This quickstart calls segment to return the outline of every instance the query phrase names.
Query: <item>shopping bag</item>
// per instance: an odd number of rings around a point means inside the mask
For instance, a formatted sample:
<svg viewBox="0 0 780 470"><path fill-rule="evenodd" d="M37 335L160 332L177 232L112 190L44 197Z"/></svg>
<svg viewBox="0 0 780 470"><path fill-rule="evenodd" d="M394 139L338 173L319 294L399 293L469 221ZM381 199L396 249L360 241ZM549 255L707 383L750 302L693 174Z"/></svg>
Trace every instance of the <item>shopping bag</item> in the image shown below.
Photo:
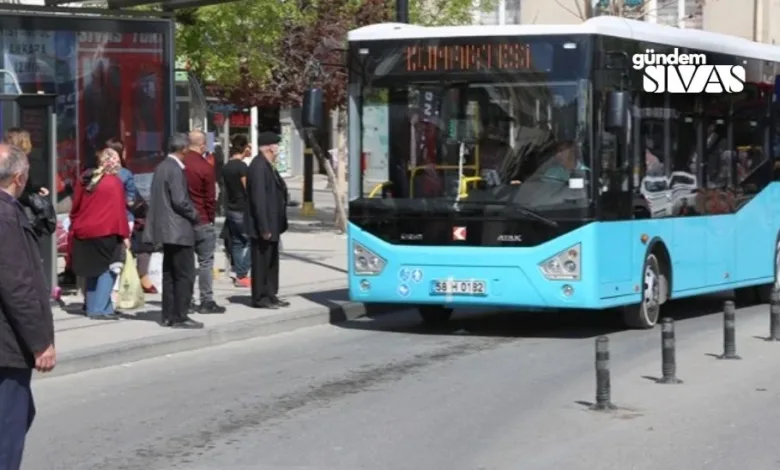
<svg viewBox="0 0 780 470"><path fill-rule="evenodd" d="M120 277L119 290L117 294L117 307L122 310L130 310L142 307L145 303L144 294L137 269L135 260L131 252L128 249L122 271Z"/></svg>
<svg viewBox="0 0 780 470"><path fill-rule="evenodd" d="M156 287L158 291L162 291L162 273L163 257L162 253L156 252L151 254L148 270L147 274L152 284L152 285Z"/></svg>

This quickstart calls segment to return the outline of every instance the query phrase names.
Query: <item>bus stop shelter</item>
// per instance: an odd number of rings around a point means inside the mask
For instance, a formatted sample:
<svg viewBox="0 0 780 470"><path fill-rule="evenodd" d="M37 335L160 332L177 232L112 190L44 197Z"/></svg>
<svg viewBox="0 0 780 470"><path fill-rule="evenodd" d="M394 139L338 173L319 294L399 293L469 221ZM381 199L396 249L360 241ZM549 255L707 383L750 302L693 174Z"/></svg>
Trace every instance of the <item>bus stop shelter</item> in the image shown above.
<svg viewBox="0 0 780 470"><path fill-rule="evenodd" d="M16 127L21 128L29 132L33 149L28 157L33 162L45 170L45 179L51 203L55 206L57 202L56 177L57 171L56 164L56 129L57 117L55 111L55 103L56 95L40 93L36 94L23 94L13 74L3 68L0 72L10 81L11 88L15 89L17 93L6 93L0 94L0 130L4 136L9 129ZM53 233L51 236L41 237L39 241L47 281L52 289L57 285L57 261L56 238Z"/></svg>

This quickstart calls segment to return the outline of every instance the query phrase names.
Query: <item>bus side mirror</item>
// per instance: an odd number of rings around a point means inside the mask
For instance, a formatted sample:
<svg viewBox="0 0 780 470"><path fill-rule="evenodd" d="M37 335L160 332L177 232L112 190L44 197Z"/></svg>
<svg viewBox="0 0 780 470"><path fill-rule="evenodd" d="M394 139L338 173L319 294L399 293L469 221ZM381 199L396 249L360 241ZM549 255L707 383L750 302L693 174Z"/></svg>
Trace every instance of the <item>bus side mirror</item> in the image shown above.
<svg viewBox="0 0 780 470"><path fill-rule="evenodd" d="M627 125L630 97L629 93L625 91L611 91L607 94L605 109L605 131L616 133L627 129Z"/></svg>
<svg viewBox="0 0 780 470"><path fill-rule="evenodd" d="M323 117L323 93L322 89L317 88L307 89L304 94L302 108L302 124L304 129L317 130L321 130Z"/></svg>

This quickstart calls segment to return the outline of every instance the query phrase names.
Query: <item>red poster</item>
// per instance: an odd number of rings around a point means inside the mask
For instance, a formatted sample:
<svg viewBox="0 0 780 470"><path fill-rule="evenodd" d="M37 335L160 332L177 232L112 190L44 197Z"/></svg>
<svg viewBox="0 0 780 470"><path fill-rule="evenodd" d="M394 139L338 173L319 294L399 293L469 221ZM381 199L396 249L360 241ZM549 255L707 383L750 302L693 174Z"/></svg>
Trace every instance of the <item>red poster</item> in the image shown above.
<svg viewBox="0 0 780 470"><path fill-rule="evenodd" d="M151 172L163 156L164 136L164 71L163 36L156 33L109 33L83 32L78 34L78 51L79 135L84 165L94 163L95 154L107 140L113 137L120 138L126 146L127 167L135 173Z"/></svg>

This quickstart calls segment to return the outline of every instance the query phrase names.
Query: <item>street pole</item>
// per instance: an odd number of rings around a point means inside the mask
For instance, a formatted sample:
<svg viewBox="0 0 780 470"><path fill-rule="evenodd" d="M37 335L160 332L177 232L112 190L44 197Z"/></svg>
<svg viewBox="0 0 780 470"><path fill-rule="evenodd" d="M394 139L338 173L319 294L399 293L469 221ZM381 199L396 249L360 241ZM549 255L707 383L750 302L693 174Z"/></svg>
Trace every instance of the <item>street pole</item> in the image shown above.
<svg viewBox="0 0 780 470"><path fill-rule="evenodd" d="M250 142L252 150L250 158L254 158L259 152L258 141L258 128L259 122L258 113L258 109L255 105L250 108ZM250 160L246 163L248 164L252 161Z"/></svg>
<svg viewBox="0 0 780 470"><path fill-rule="evenodd" d="M305 146L303 154L303 176L302 199L302 204L300 214L303 216L310 217L316 215L313 199L313 180L314 158L313 145L308 136L304 135L304 144Z"/></svg>
<svg viewBox="0 0 780 470"><path fill-rule="evenodd" d="M409 9L408 0L396 0L396 21L399 23L409 23Z"/></svg>
<svg viewBox="0 0 780 470"><path fill-rule="evenodd" d="M318 138L318 132L314 132L304 131L301 136L304 144L303 157L303 173L302 196L302 202L300 211L300 215L306 217L312 217L316 215L313 199L313 191L314 151L315 143L311 140Z"/></svg>

